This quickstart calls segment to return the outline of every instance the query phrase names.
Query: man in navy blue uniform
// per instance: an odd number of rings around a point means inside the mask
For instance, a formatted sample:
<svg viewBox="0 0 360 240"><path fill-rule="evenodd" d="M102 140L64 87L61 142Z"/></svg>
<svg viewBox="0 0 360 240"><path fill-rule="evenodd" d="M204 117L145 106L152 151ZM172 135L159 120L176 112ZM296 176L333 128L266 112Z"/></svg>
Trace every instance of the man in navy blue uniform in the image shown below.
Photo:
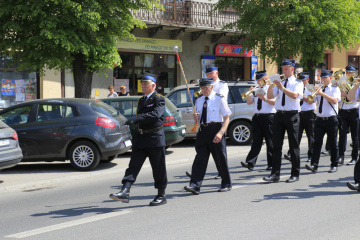
<svg viewBox="0 0 360 240"><path fill-rule="evenodd" d="M194 120L200 123L199 131L196 137L195 148L197 154L193 164L190 185L184 187L185 190L196 195L200 194L200 190L206 171L210 154L211 153L215 162L221 178L221 186L218 192L226 192L231 190L231 182L230 175L227 163L227 159L225 133L229 123L229 116L231 112L223 95L213 92L213 83L211 78L203 78L199 84L203 94L204 95L196 100L195 113L193 114Z"/></svg>
<svg viewBox="0 0 360 240"><path fill-rule="evenodd" d="M115 194L110 194L110 198L128 203L129 201L129 194L131 185L135 182L137 177L146 158L148 157L153 171L153 175L155 182L155 188L158 189L158 194L152 202L150 202L150 206L156 206L164 204L167 202L165 194L165 190L167 185L167 177L165 159L165 135L163 129L163 125L165 106L165 98L155 91L156 84L156 80L153 76L147 75L142 76L142 89L144 96L139 99L137 105L137 116L132 119L127 121L125 124L134 124L138 125L138 133L134 136L131 157L129 164L122 182L123 186L120 192Z"/></svg>

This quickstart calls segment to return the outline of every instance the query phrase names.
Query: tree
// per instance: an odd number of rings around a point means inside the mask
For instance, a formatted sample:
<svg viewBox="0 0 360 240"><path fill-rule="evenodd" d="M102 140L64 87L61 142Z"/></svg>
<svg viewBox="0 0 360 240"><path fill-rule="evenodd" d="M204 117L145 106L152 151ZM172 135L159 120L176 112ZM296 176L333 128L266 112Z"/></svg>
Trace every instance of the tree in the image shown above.
<svg viewBox="0 0 360 240"><path fill-rule="evenodd" d="M159 7L158 0L0 0L0 54L12 57L11 64L18 63L17 69L22 69L30 71L39 71L42 75L45 69L72 69L75 85L75 97L82 98L90 98L93 72L99 72L113 67L113 64L121 64L121 60L117 51L116 42L118 38L127 37L134 38L130 31L135 27L145 27L144 23L132 16L131 11L141 9L149 10L155 7Z"/></svg>
<svg viewBox="0 0 360 240"><path fill-rule="evenodd" d="M239 21L228 25L227 28L235 28L243 34L245 34L245 45L249 48L258 48L261 56L266 57L272 62L276 62L279 65L283 57L296 57L300 56L300 62L307 71L314 69L315 66L323 61L325 50L333 50L337 47L340 51L343 46L346 50L360 39L360 3L356 0L280 0L276 1L272 0L219 0L217 7L219 9L225 9L231 6L239 15ZM314 79L314 74L312 70L311 78Z"/></svg>

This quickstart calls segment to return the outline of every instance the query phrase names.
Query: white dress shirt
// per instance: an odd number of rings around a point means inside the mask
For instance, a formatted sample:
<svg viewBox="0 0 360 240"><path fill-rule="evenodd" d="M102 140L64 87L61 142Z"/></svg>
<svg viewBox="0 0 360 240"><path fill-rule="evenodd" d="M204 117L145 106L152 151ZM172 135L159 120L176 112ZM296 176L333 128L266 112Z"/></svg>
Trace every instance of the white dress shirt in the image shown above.
<svg viewBox="0 0 360 240"><path fill-rule="evenodd" d="M339 102L341 109L347 110L348 109L355 109L359 108L359 102L355 100L353 101L351 101L353 102L349 104L345 104L342 100Z"/></svg>
<svg viewBox="0 0 360 240"><path fill-rule="evenodd" d="M217 95L213 90L212 93L208 96L207 105L207 123L214 122L223 122L223 117L232 113L225 99L225 97L221 97ZM199 119L201 119L202 111L205 100L205 96L202 96L196 100L195 107L195 111L199 113Z"/></svg>
<svg viewBox="0 0 360 240"><path fill-rule="evenodd" d="M263 100L262 103L262 107L259 111L257 108L258 100L259 102L260 98L256 96L251 95L253 100L254 112L255 114L259 114L259 113L263 114L274 113L276 112L275 107L275 106L268 103ZM269 87L269 85L265 85L263 88L265 92L264 96L265 95L266 96L267 91Z"/></svg>
<svg viewBox="0 0 360 240"><path fill-rule="evenodd" d="M311 104L307 103L308 102L303 101L303 104L301 106L301 111L309 111L313 110L313 112L316 108L316 104L315 102ZM311 95L311 92L305 88L304 97L305 98L307 98L307 96Z"/></svg>
<svg viewBox="0 0 360 240"><path fill-rule="evenodd" d="M299 96L295 99L291 98L286 95L285 96L285 104L286 105L282 106L282 97L284 93L277 88L277 86L276 85L273 89L273 94L276 98L275 103L275 108L276 110L287 111L291 111L295 110L299 111L301 110L300 105L300 101L303 97L303 91L304 85L302 81L301 80L297 80L294 76L292 76L288 78L286 89L299 94ZM285 84L285 80L281 82L284 87Z"/></svg>
<svg viewBox="0 0 360 240"><path fill-rule="evenodd" d="M218 79L214 82L212 83L214 84L213 91L216 93L218 93L224 96L226 101L227 101L229 89L227 83L222 81L219 79Z"/></svg>
<svg viewBox="0 0 360 240"><path fill-rule="evenodd" d="M317 104L317 111L316 116L319 117L325 117L336 116L337 114L338 113L334 112L334 108L337 112L338 108L338 101L336 104L332 104L333 107L332 108L330 104L324 97L323 100L322 109L322 113L319 113L319 109L321 98L321 96L320 95L316 95L315 99ZM334 97L338 99L339 102L341 97L340 89L336 86L332 86L330 83L326 88L324 92L326 94L332 97Z"/></svg>

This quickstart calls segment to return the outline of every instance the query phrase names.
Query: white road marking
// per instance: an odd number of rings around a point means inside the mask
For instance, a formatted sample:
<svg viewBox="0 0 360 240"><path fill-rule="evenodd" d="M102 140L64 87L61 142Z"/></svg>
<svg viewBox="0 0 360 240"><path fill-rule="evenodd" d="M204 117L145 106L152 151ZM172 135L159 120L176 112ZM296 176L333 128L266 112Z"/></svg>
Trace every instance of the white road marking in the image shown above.
<svg viewBox="0 0 360 240"><path fill-rule="evenodd" d="M114 217L130 213L133 211L125 210L124 211L114 212L104 214L100 214L95 216L85 218L67 222L63 223L57 224L50 226L36 229L15 234L6 236L4 237L11 238L24 238L44 233L62 229L75 226L92 222L100 220Z"/></svg>

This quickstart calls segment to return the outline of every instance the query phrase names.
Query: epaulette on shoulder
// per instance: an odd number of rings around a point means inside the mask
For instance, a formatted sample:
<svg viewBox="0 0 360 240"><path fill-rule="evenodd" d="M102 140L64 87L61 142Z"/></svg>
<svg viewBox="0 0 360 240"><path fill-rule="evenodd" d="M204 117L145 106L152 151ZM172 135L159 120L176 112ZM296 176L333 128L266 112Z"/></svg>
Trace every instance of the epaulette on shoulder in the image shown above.
<svg viewBox="0 0 360 240"><path fill-rule="evenodd" d="M337 87L339 86L333 85L330 86L333 87Z"/></svg>
<svg viewBox="0 0 360 240"><path fill-rule="evenodd" d="M162 97L164 96L158 93L156 93L156 96L161 97Z"/></svg>
<svg viewBox="0 0 360 240"><path fill-rule="evenodd" d="M216 95L223 98L224 96L224 95L217 93L216 94Z"/></svg>
<svg viewBox="0 0 360 240"><path fill-rule="evenodd" d="M223 80L218 81L220 82L223 83L227 83Z"/></svg>

